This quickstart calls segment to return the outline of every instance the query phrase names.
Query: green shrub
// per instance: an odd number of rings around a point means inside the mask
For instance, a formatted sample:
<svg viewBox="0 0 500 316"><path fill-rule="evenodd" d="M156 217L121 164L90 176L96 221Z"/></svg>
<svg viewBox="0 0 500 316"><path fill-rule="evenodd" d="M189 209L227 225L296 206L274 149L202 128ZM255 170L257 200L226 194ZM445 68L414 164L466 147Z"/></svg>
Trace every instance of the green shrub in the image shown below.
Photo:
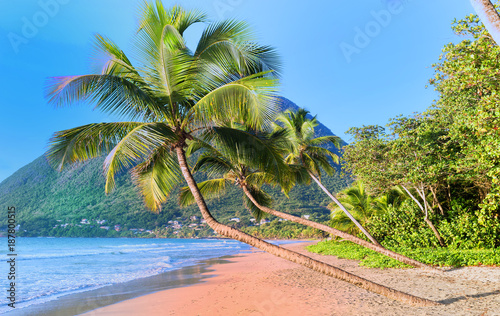
<svg viewBox="0 0 500 316"><path fill-rule="evenodd" d="M452 249L471 249L494 248L500 246L500 222L498 218L491 217L486 221L481 221L482 210L474 210L469 206L454 202L451 210L446 213L446 217L429 212L429 218L434 224L448 247ZM439 247L438 241L429 226L425 223L423 212L411 201L406 201L398 209L389 207L387 212L381 215L374 216L366 226L367 230L383 245L390 248L397 248L410 249Z"/></svg>

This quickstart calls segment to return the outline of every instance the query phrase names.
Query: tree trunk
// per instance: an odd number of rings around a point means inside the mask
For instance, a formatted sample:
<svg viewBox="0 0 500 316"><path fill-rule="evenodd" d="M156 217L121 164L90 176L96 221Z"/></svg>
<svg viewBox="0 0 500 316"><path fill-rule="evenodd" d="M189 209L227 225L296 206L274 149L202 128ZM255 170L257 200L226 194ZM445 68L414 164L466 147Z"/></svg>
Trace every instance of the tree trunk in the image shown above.
<svg viewBox="0 0 500 316"><path fill-rule="evenodd" d="M431 229L438 240L440 244L441 247L445 247L445 245L444 241L435 227L432 222L428 219L427 204L425 210L424 209L420 202L416 199L404 185L401 185L403 188L407 193L417 204L424 214L425 215L424 220L428 225ZM420 192L416 191L420 194ZM424 198L422 199L425 199L425 195Z"/></svg>
<svg viewBox="0 0 500 316"><path fill-rule="evenodd" d="M342 231L338 230L326 225L312 221L275 210L269 208L261 205L256 201L247 187L243 185L242 188L247 197L251 200L253 204L259 208L263 212L307 226L326 232L370 249L387 256L404 263L412 266L426 269L442 273L442 270L437 269L415 260L394 252L385 248L366 241L362 239Z"/></svg>
<svg viewBox="0 0 500 316"><path fill-rule="evenodd" d="M482 23L483 23L495 42L500 46L500 17L494 6L490 0L471 0L471 3L478 16L480 17Z"/></svg>
<svg viewBox="0 0 500 316"><path fill-rule="evenodd" d="M329 192L327 188L323 186L319 179L318 179L309 171L308 170L309 175L332 200L336 203L351 220L358 228L364 235L376 245L380 247L382 247L375 238L370 235L359 222L355 219L335 197Z"/></svg>
<svg viewBox="0 0 500 316"><path fill-rule="evenodd" d="M316 271L336 278L348 282L372 292L383 295L389 298L414 305L423 306L437 306L442 304L437 302L421 298L386 287L357 276L335 267L313 259L298 253L269 243L228 226L217 222L208 209L195 181L188 167L184 151L182 147L175 147L181 171L206 222L214 231L222 235L248 244L274 255L302 265Z"/></svg>
<svg viewBox="0 0 500 316"><path fill-rule="evenodd" d="M443 215L444 217L445 213L444 215L444 210L442 206L437 198L437 195L435 189L434 190L431 186L430 189L430 190L433 195L433 198L435 203L438 207L441 213L441 215Z"/></svg>

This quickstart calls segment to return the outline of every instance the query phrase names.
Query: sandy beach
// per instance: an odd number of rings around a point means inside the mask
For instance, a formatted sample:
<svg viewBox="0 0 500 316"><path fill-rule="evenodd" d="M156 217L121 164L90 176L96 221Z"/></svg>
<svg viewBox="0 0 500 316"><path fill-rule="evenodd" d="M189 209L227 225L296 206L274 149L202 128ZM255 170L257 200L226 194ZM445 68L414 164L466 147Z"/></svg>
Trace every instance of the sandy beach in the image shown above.
<svg viewBox="0 0 500 316"><path fill-rule="evenodd" d="M436 307L414 307L374 294L342 281L309 270L298 265L257 250L252 253L240 255L230 259L230 263L212 265L213 272L207 272L213 276L203 283L162 291L128 300L83 314L87 316L131 315L298 315L487 315L500 315L500 267L471 267L455 269L439 274L418 269L376 269L359 267L356 261L348 260L308 253L304 248L312 242L287 245L286 247L311 256L371 280L411 294L438 301L444 305Z"/></svg>

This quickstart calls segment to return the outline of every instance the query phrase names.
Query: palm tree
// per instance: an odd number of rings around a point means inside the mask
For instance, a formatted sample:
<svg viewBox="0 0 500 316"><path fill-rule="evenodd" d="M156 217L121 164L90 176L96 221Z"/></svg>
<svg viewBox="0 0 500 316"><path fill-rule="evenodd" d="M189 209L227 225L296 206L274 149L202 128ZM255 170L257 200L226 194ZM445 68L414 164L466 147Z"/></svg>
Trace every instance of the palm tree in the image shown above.
<svg viewBox="0 0 500 316"><path fill-rule="evenodd" d="M363 224L368 223L372 216L387 213L390 207L399 207L406 198L406 196L402 188L398 186L392 188L385 193L377 197L371 196L367 191L363 182L361 181L356 181L352 186L344 190L337 195L338 199L353 215L357 220ZM335 203L329 203L328 208L332 211L330 224L334 227L347 232L353 233L357 232L357 228Z"/></svg>
<svg viewBox="0 0 500 316"><path fill-rule="evenodd" d="M470 0L473 7L483 23L495 42L500 46L500 17L495 7L490 0Z"/></svg>
<svg viewBox="0 0 500 316"><path fill-rule="evenodd" d="M359 222L363 224L367 223L371 217L377 213L378 209L376 206L375 199L367 193L363 183L361 181L357 181L350 187L344 190L337 195L339 201L352 215ZM358 230L356 226L335 203L331 202L327 207L332 211L330 224L336 228L350 233L354 233Z"/></svg>
<svg viewBox="0 0 500 316"><path fill-rule="evenodd" d="M112 41L97 34L95 44L99 53L106 57L106 61L97 74L52 78L48 88L48 96L53 104L62 105L78 100L88 100L95 104L98 109L118 115L130 121L90 124L58 132L52 138L48 154L49 160L60 169L70 164L107 154L104 166L106 180L105 191L110 192L114 186L114 177L117 172L129 169L144 198L145 206L158 212L171 190L180 182L181 176L186 181L205 221L218 234L229 237L323 273L355 284L366 289L406 302L425 305L433 305L437 303L412 296L363 279L337 268L261 240L218 222L209 211L188 166L185 150L191 140L201 138L216 126L227 124L236 118L245 122L254 128L258 128L273 120L276 109L274 98L277 81L273 71L276 67L276 56L273 49L253 42L247 24L234 21L226 21L209 24L203 32L196 48L193 52L186 47L183 32L194 23L207 21L205 15L196 11L187 11L177 6L167 11L159 0L154 4L144 4L135 43L140 67L136 67L121 49Z"/></svg>
<svg viewBox="0 0 500 316"><path fill-rule="evenodd" d="M391 208L399 208L402 204L407 198L407 196L401 186L395 186L383 194L373 199L373 206L376 210L376 213L382 214L387 213Z"/></svg>
<svg viewBox="0 0 500 316"><path fill-rule="evenodd" d="M330 163L330 158L338 163L338 156L329 150L318 145L330 143L337 147L340 147L340 138L336 136L324 136L314 138L314 129L318 124L315 116L311 119L307 118L309 112L301 108L295 113L289 110L277 116L277 121L283 125L276 128L282 128L288 132L288 136L293 146L285 161L290 164L298 164L304 167L309 175L317 184L342 210L349 218L365 235L371 242L378 246L382 247L361 225L333 195L329 191L321 182L321 173L323 169L329 176L336 171Z"/></svg>
<svg viewBox="0 0 500 316"><path fill-rule="evenodd" d="M242 189L246 206L258 221L262 217L262 212L323 231L368 248L410 265L436 271L441 271L415 260L394 252L332 227L270 208L271 198L262 188L262 184L280 185L285 193L289 192L303 168L298 169L283 163L282 156L288 150L290 143L283 130L272 133L261 132L257 133L247 129L240 125L238 130L226 128L214 128L210 136L211 141L217 143L216 147L206 142L192 142L188 152L203 149L204 151L193 168L193 173L199 171L205 171L210 178L219 177L198 183L198 188L205 198L219 197L225 191L228 184L234 184ZM179 201L183 207L195 203L193 196L187 186L181 189ZM271 162L274 167L265 170L260 167ZM239 146L233 142L236 137L239 144L245 144L245 146Z"/></svg>

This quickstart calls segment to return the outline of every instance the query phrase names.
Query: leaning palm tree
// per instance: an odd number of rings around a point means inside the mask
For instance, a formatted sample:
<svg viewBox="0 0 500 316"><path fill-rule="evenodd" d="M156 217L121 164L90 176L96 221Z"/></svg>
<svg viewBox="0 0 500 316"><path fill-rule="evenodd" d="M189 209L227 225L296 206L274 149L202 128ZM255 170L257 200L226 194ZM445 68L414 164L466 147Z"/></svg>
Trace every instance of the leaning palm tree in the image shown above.
<svg viewBox="0 0 500 316"><path fill-rule="evenodd" d="M337 198L340 202L358 222L364 225L368 222L373 215L376 215L379 208L376 207L375 199L367 193L363 183L361 181L357 181L352 186L347 188L338 194ZM357 227L343 211L338 205L333 202L328 205L328 207L331 211L331 218L330 222L331 226L343 231L348 232L352 234L359 230Z"/></svg>
<svg viewBox="0 0 500 316"><path fill-rule="evenodd" d="M311 119L307 118L309 112L301 108L295 113L289 110L277 116L277 121L282 124L277 126L277 129L283 129L288 132L288 136L293 146L290 152L285 159L286 163L302 165L309 175L317 184L338 206L370 241L376 245L381 246L335 197L330 192L321 182L321 174L322 170L331 175L335 171L334 167L330 164L330 158L338 163L338 156L329 150L319 145L330 143L337 147L340 147L340 138L336 136L330 136L314 137L315 132L314 129L318 124L315 116Z"/></svg>
<svg viewBox="0 0 500 316"><path fill-rule="evenodd" d="M441 271L415 260L394 252L332 227L270 208L272 199L262 188L264 184L280 186L285 193L289 192L295 182L304 182L303 177L308 177L299 166L288 165L283 162L282 157L289 149L290 145L289 140L283 130L271 133L261 131L256 133L240 124L238 129L233 129L222 127L215 128L209 135L211 142L191 142L188 151L204 150L193 168L193 172L204 171L211 179L198 183L198 188L205 198L219 197L224 193L228 185L236 185L242 189L245 205L257 220L265 213L320 230L368 248L412 266L419 267L435 271ZM194 197L188 187L181 188L179 201L181 206L187 206L195 203ZM273 168L262 169L272 161ZM235 139L239 140L235 144Z"/></svg>
<svg viewBox="0 0 500 316"><path fill-rule="evenodd" d="M470 0L471 3L477 14L478 15L495 42L500 46L500 16L498 12L495 7L490 0Z"/></svg>
<svg viewBox="0 0 500 316"><path fill-rule="evenodd" d="M190 189L205 221L218 234L232 238L328 275L345 280L372 291L399 300L422 305L433 305L437 303L409 295L366 280L329 265L269 243L218 222L211 214L190 171L185 150L191 140L196 140L217 126L227 124L236 118L255 128L259 128L272 120L276 110L274 99L277 81L272 70L276 68L274 49L254 43L245 23L230 21L209 24L203 32L195 50L191 51L186 46L183 34L186 29L195 23L207 21L205 15L195 11L186 11L178 6L166 11L160 0L153 4L144 4L135 43L139 66L135 66L122 50L110 40L98 35L96 39L96 48L106 59L99 73L86 75L53 78L48 89L49 101L59 106L79 100L86 100L95 104L98 109L119 115L128 121L91 124L58 132L52 138L48 155L49 159L60 169L71 163L101 156L107 154L104 165L104 172L106 180L105 191L110 192L114 186L114 177L117 172L129 169L144 198L145 206L158 212L172 189L184 178Z"/></svg>

